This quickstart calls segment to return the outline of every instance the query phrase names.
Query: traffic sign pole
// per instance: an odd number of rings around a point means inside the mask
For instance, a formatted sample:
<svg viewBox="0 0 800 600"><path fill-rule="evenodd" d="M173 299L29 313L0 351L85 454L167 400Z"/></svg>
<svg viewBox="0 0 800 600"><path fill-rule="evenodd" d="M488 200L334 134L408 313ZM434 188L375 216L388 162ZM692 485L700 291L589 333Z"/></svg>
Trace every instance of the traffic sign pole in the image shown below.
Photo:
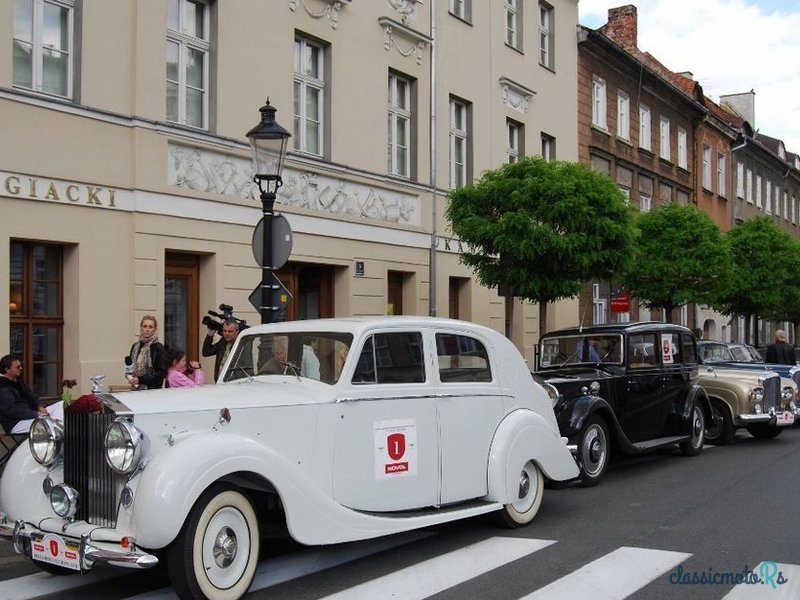
<svg viewBox="0 0 800 600"><path fill-rule="evenodd" d="M274 277L272 255L272 227L278 180L274 191L261 192L264 233L262 237L262 269L260 303L261 324L267 324L273 322L273 309L270 301L272 297L272 284Z"/></svg>

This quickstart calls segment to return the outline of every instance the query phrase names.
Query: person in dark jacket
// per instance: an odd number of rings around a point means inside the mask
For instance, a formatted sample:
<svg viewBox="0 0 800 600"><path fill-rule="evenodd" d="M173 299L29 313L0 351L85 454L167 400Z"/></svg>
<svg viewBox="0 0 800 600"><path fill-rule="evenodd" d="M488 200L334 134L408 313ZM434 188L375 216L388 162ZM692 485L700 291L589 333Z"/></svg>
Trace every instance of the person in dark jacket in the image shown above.
<svg viewBox="0 0 800 600"><path fill-rule="evenodd" d="M774 342L767 347L765 355L765 363L779 364L796 365L794 350L786 341L786 335L784 331L779 329L774 332Z"/></svg>
<svg viewBox="0 0 800 600"><path fill-rule="evenodd" d="M221 367L227 358L234 343L239 333L239 324L234 319L227 319L222 323L221 334L222 338L215 342L213 341L215 330L208 328L206 337L202 347L202 356L206 357L215 356L214 375L214 381L216 382Z"/></svg>
<svg viewBox="0 0 800 600"><path fill-rule="evenodd" d="M28 419L33 419L41 415L47 415L47 410L40 403L39 397L30 390L21 379L22 364L20 358L14 355L7 355L0 358L0 424L6 433L10 433L18 422Z"/></svg>
<svg viewBox="0 0 800 600"><path fill-rule="evenodd" d="M132 389L151 389L162 388L166 372L165 357L165 349L156 336L157 322L155 316L147 315L141 318L139 340L133 344L129 355L132 368L131 377L127 378L131 385Z"/></svg>

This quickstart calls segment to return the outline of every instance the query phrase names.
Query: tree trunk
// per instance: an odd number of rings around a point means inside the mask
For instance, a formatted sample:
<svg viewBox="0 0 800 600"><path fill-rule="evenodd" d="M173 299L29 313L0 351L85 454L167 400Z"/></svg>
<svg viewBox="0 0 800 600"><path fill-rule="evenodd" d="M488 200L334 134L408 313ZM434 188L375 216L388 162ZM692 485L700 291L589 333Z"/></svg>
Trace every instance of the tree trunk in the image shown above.
<svg viewBox="0 0 800 600"><path fill-rule="evenodd" d="M753 346L758 347L759 345L759 319L757 314L752 315L753 335Z"/></svg>
<svg viewBox="0 0 800 600"><path fill-rule="evenodd" d="M668 306L666 305L662 307L662 309L664 311L664 315L666 323L673 323L672 318L672 314L674 307L675 306Z"/></svg>
<svg viewBox="0 0 800 600"><path fill-rule="evenodd" d="M751 315L747 313L744 317L744 331L742 332L744 335L744 344L750 344L751 335L750 337L751 330L750 332Z"/></svg>
<svg viewBox="0 0 800 600"><path fill-rule="evenodd" d="M510 295L505 297L506 325L506 329L505 334L507 338L513 342L514 322L514 304L515 296Z"/></svg>

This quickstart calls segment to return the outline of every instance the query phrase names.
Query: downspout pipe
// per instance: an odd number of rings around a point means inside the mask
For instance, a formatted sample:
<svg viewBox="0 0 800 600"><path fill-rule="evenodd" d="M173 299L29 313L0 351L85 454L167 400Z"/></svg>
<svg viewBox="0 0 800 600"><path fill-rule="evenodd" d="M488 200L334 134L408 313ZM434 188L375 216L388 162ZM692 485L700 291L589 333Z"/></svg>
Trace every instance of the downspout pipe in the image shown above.
<svg viewBox="0 0 800 600"><path fill-rule="evenodd" d="M436 0L430 0L429 8L430 12L430 79L429 83L430 91L429 155L430 167L431 215L432 220L431 229L429 263L429 316L433 317L437 316L437 247L438 243L437 230L437 167L436 144L436 9Z"/></svg>

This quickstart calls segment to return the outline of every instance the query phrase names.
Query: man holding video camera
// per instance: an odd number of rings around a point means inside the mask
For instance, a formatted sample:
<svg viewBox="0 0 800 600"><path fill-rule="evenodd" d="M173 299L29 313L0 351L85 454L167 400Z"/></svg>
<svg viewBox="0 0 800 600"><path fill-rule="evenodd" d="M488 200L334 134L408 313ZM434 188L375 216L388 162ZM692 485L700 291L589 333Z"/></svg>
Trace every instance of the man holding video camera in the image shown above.
<svg viewBox="0 0 800 600"><path fill-rule="evenodd" d="M209 326L207 330L207 335L203 343L202 350L202 355L205 357L215 356L214 375L214 379L216 383L221 367L227 358L234 343L239 333L239 324L237 320L233 318L227 318L222 322L221 331L221 338L217 342L213 342L214 334L220 331Z"/></svg>

